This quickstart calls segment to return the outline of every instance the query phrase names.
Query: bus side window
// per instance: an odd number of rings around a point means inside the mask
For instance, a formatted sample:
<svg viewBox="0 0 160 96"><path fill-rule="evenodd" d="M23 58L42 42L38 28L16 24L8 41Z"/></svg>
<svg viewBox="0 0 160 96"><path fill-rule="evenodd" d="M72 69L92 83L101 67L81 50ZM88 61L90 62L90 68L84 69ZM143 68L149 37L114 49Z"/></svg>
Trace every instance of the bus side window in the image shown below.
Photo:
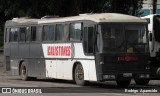
<svg viewBox="0 0 160 96"><path fill-rule="evenodd" d="M26 27L26 41L30 41L30 33L31 29L30 31L31 28L30 27Z"/></svg>
<svg viewBox="0 0 160 96"><path fill-rule="evenodd" d="M49 29L50 35L50 40L53 40L54 42L55 38L55 25L50 25Z"/></svg>
<svg viewBox="0 0 160 96"><path fill-rule="evenodd" d="M76 23L74 24L70 24L70 41L80 41L81 39L81 31L82 33L81 28L81 23Z"/></svg>
<svg viewBox="0 0 160 96"><path fill-rule="evenodd" d="M43 26L42 37L43 42L44 41L48 41L49 39L49 25L45 25Z"/></svg>
<svg viewBox="0 0 160 96"><path fill-rule="evenodd" d="M63 38L64 34L64 26L61 24L57 24L56 26L55 39L57 41L62 41L64 37Z"/></svg>
<svg viewBox="0 0 160 96"><path fill-rule="evenodd" d="M84 30L84 49L85 53L93 53L93 39L94 31L94 27L85 27Z"/></svg>
<svg viewBox="0 0 160 96"><path fill-rule="evenodd" d="M54 25L44 25L43 28L42 35L43 33L42 38L42 40L45 41L53 41L54 39L54 32L55 34L54 28L55 30Z"/></svg>
<svg viewBox="0 0 160 96"><path fill-rule="evenodd" d="M69 33L69 28L67 24L64 25L64 30L63 35L64 37L63 36L63 41L68 41Z"/></svg>
<svg viewBox="0 0 160 96"><path fill-rule="evenodd" d="M26 30L27 32L26 27L21 27L20 30L20 42L25 42L26 40Z"/></svg>
<svg viewBox="0 0 160 96"><path fill-rule="evenodd" d="M18 42L18 36L19 28L11 28L10 33L10 37L9 41L12 42Z"/></svg>
<svg viewBox="0 0 160 96"><path fill-rule="evenodd" d="M36 26L32 26L31 29L31 41L36 41L36 32L37 34L36 30Z"/></svg>

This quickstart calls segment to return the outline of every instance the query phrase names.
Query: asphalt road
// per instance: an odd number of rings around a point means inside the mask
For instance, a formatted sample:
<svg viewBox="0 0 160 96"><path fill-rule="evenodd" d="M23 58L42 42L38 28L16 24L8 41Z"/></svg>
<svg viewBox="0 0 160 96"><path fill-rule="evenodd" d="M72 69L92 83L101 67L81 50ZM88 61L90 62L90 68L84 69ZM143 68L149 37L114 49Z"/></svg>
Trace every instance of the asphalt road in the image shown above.
<svg viewBox="0 0 160 96"><path fill-rule="evenodd" d="M76 85L73 81L62 80L46 79L40 79L32 81L22 81L19 76L12 76L8 73L4 71L3 66L3 57L1 53L0 55L0 92L2 92L2 88L12 88L23 89L25 88L26 90L31 89L41 89L42 93L34 94L24 94L22 95L25 96L53 96L53 94L57 96L79 96L115 96L134 96L132 95L139 96L156 96L160 95L160 80L151 80L148 86L141 86L135 85L135 83L133 80L128 88L119 88L114 81L109 81L101 83L102 82L91 82L86 86L80 86ZM18 96L23 94L18 94L17 94L15 90L15 93L9 94L0 93L0 96ZM150 91L151 92L146 92L146 91Z"/></svg>

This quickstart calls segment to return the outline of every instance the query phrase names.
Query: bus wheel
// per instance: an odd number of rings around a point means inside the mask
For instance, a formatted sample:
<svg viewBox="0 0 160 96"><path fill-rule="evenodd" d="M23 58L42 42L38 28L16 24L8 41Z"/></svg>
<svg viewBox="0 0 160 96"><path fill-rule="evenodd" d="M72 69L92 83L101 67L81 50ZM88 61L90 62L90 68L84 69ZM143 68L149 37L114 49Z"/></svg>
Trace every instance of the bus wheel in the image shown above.
<svg viewBox="0 0 160 96"><path fill-rule="evenodd" d="M83 86L86 85L86 81L84 79L84 73L83 68L81 64L78 64L75 69L74 73L74 77L76 78L74 78L77 85Z"/></svg>
<svg viewBox="0 0 160 96"><path fill-rule="evenodd" d="M159 79L160 77L160 66L157 70L156 74Z"/></svg>
<svg viewBox="0 0 160 96"><path fill-rule="evenodd" d="M130 84L131 80L130 79L128 80L117 80L116 82L119 87L128 87Z"/></svg>
<svg viewBox="0 0 160 96"><path fill-rule="evenodd" d="M148 84L150 80L148 79L135 79L136 84L139 85L148 85Z"/></svg>
<svg viewBox="0 0 160 96"><path fill-rule="evenodd" d="M29 80L29 76L28 78L27 74L28 76L27 71L28 70L25 62L23 62L20 69L21 74L20 72L21 76L21 79L25 81Z"/></svg>

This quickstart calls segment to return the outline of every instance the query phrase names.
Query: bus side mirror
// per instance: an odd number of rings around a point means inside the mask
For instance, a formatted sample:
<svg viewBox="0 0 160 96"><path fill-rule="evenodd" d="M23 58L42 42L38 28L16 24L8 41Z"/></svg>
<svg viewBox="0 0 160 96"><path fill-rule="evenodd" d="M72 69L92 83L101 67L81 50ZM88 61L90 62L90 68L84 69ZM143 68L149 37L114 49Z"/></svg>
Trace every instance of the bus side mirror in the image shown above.
<svg viewBox="0 0 160 96"><path fill-rule="evenodd" d="M94 35L94 39L93 37L94 41L94 44L97 44L97 35L100 34L96 31Z"/></svg>
<svg viewBox="0 0 160 96"><path fill-rule="evenodd" d="M149 41L152 41L153 37L152 39L152 33L149 33Z"/></svg>

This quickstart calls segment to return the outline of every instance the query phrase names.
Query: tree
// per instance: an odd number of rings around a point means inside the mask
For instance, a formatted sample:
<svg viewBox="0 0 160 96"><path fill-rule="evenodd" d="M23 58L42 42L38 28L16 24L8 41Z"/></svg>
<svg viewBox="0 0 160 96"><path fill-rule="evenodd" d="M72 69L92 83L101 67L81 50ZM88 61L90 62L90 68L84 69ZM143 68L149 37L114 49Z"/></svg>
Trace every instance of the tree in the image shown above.
<svg viewBox="0 0 160 96"><path fill-rule="evenodd" d="M141 14L140 11L140 10L142 7L143 0L0 0L0 35L3 35L2 30L3 30L5 21L11 19L15 17L26 17L26 16L34 18L41 18L42 16L49 15L58 15L61 17L69 16L73 16L84 13L97 13L108 12L121 13L125 14L136 15L137 16Z"/></svg>
<svg viewBox="0 0 160 96"><path fill-rule="evenodd" d="M7 16L7 19L13 17L18 17L29 16L39 18L42 16L47 15L51 15L68 16L77 15L83 13L90 13L111 12L128 14L133 15L137 15L138 10L142 7L141 5L143 0L6 0L1 0L0 3L0 14L6 18Z"/></svg>
<svg viewBox="0 0 160 96"><path fill-rule="evenodd" d="M140 9L142 8L143 0L106 0L106 2L104 4L103 8L103 12L109 12L120 13L132 15L137 16L141 14Z"/></svg>

